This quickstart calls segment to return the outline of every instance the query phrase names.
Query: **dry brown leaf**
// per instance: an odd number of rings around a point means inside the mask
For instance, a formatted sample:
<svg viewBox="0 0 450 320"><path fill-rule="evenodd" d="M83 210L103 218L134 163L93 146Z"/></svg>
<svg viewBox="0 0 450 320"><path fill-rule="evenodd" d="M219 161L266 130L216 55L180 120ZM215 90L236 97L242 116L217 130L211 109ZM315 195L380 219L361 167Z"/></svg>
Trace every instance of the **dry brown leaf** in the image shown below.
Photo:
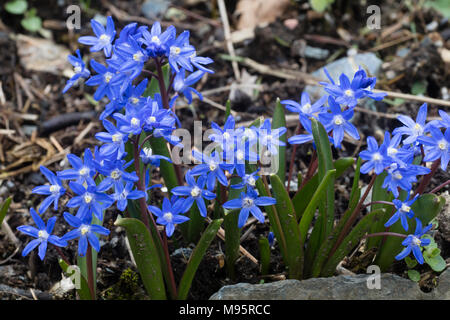
<svg viewBox="0 0 450 320"><path fill-rule="evenodd" d="M237 29L254 28L259 25L265 23L269 23L274 21L281 16L285 9L289 6L290 2L289 0L240 0L236 7L235 14L240 16L237 25Z"/></svg>

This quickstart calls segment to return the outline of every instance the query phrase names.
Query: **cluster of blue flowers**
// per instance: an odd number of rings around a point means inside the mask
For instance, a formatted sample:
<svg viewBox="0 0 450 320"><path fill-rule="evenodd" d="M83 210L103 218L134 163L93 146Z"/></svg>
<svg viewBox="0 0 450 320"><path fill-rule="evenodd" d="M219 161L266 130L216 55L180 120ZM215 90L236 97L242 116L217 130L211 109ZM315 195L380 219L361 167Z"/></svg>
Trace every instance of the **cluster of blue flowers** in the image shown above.
<svg viewBox="0 0 450 320"><path fill-rule="evenodd" d="M403 228L408 231L408 219L414 218L414 213L411 209L411 205L417 200L418 194L413 199L409 199L413 187L413 183L417 182L417 176L430 173L430 169L425 166L414 164L418 157L423 155L422 162L428 162L440 160L442 170L446 170L450 159L450 117L446 112L439 110L441 120L434 120L426 123L427 113L427 105L423 104L419 109L416 121L405 115L399 115L398 120L404 125L395 129L392 138L390 133L386 131L384 135L384 140L380 146L372 135L367 138L367 150L360 152L360 158L367 161L361 166L361 173L373 172L378 175L385 172L386 176L382 187L392 192L396 199L392 201L396 211L386 223L387 228L400 219ZM377 78L367 77L366 73L361 68L355 72L352 82L344 73L339 78L339 84L335 83L325 68L325 73L330 82L321 82L329 96L324 96L313 104L306 92L302 93L300 103L292 100L285 100L281 102L288 110L299 114L299 121L306 132L289 138L288 142L292 144L302 144L313 140L311 129L311 118L319 120L329 134L329 139L336 148L340 148L345 132L356 141L360 139L357 129L350 122L354 114L354 108L357 104L359 99L368 98L379 100L384 99L385 93L372 92ZM422 223L417 219L417 229L414 235L409 235L403 244L408 247L395 258L402 259L412 251L418 262L423 263L422 251L416 246L425 246L430 242L419 238L430 229L431 225L427 226L422 230ZM399 200L399 189L407 192L407 198L403 201ZM328 99L328 107L324 105Z"/></svg>
<svg viewBox="0 0 450 320"><path fill-rule="evenodd" d="M207 72L214 72L204 66L214 62L210 58L196 56L196 50L189 42L189 32L185 31L177 37L175 28L171 26L162 32L160 24L156 22L149 31L147 26L138 26L136 22L125 26L117 38L113 20L108 16L106 28L94 19L90 21L95 36L84 36L79 38L80 43L90 46L90 52L103 51L107 66L92 59L89 64L96 73L92 76L78 49L75 56L69 55L68 59L74 68L74 75L68 80L63 93L83 79L87 79L85 84L98 87L93 96L95 100L101 100L106 96L109 101L100 117L106 131L94 135L103 144L93 152L87 148L82 159L71 153L67 157L71 168L55 173L44 167L39 168L50 183L33 189L33 193L47 196L39 206L38 213L31 207L30 213L38 228L20 225L19 230L35 239L28 244L23 252L24 256L39 245L39 258L44 259L48 242L64 248L69 240L78 239L78 252L80 256L85 256L89 243L97 252L101 248L97 235L108 235L110 231L102 226L104 211L114 204L121 211L125 210L129 201L148 197L147 191L160 185L150 185L150 166L159 166L161 160L172 162L169 158L154 153L150 147L139 146L139 159L146 167L140 178L136 172L127 168L135 162L126 160L125 144L129 141L139 144L139 137L142 132L157 138L162 137L173 145L179 145L179 138L171 134L179 122L172 109L177 98L182 95L191 103L193 92L201 98L201 94L191 87ZM164 105L162 94L156 94L152 97L144 95L148 85L147 78L134 85L138 77L143 72L147 62L152 63L159 67L168 62L172 71L171 82L165 93L173 90L174 94L168 105ZM189 218L177 215L182 207L184 213L190 199L197 199L195 189L186 201L178 197L172 198L172 202L164 199L162 212L149 205L149 210L158 216L157 222L166 226L167 235L172 235L175 224L184 222ZM77 211L72 214L64 212L64 219L73 229L61 237L51 234L57 217L50 218L46 226L41 217L51 205L56 211L64 194L70 198L64 205ZM136 188L141 178L145 181L143 188ZM211 194L205 193L205 198L211 198ZM186 77L186 71L191 73ZM63 180L68 183L63 186Z"/></svg>
<svg viewBox="0 0 450 320"><path fill-rule="evenodd" d="M194 94L203 98L192 86L207 73L214 73L205 66L213 62L210 58L197 56L195 48L189 44L189 32L185 31L177 36L173 25L163 32L158 21L150 29L133 23L125 26L117 37L112 17L107 17L106 29L98 21L90 20L95 36L80 37L78 42L90 46L90 52L103 51L107 65L91 60L90 65L97 74L91 75L78 49L75 56L69 55L69 61L74 67L74 76L67 81L63 94L82 79L87 79L86 85L98 87L93 96L95 100L102 100L106 95L108 102L100 117L106 131L94 135L102 144L93 151L86 149L82 159L70 153L67 157L71 168L54 173L44 167L39 168L50 184L34 188L33 193L47 196L39 206L38 213L31 207L30 212L38 228L22 225L19 230L35 239L25 246L24 256L39 245L39 258L44 258L48 242L64 248L70 240L78 239L78 254L85 255L89 245L96 250L100 249L98 235L108 235L110 231L102 226L105 210L115 204L118 210L125 211L129 200L148 199L148 190L162 185L150 185L150 169L160 165L160 161L172 162L170 158L156 154L140 140L141 134L164 139L172 145L181 146L180 139L172 133L181 124L174 111L175 100L182 94L190 104ZM157 217L156 223L164 226L167 236L172 236L176 225L190 220L185 214L195 205L203 217L207 217L207 202L216 198L215 190L221 186L242 190L238 198L225 200L221 205L228 210L239 210L238 226L243 227L251 213L259 222L264 222L264 215L260 207L275 205L276 199L259 195L255 185L262 172L247 163L260 163L264 157L277 156L279 147L286 144L279 139L288 131L284 127L272 129L269 118L258 126L236 127L235 118L230 114L222 129L216 122L211 124L212 133L208 138L215 143L213 152L191 151L197 165L185 173L185 184L171 189L172 197L163 199L162 208L151 205L146 209ZM361 167L361 173L387 174L382 186L393 193L396 212L386 223L387 228L399 220L406 231L410 228L407 220L415 218L411 207L418 195L410 199L411 190L419 175L428 174L431 170L416 163L416 158L423 155L423 162L440 161L442 170L446 170L450 159L450 115L440 110L441 119L426 123L427 107L425 103L420 108L416 121L404 115L397 118L404 125L395 129L392 134L386 132L380 147L374 137L367 137L367 148L359 156L366 161ZM286 100L281 102L291 112L298 113L303 132L288 139L289 144L302 144L313 140L311 118L318 120L328 133L330 141L336 148L341 148L345 133L357 141L361 137L352 122L357 102L365 97L380 101L386 94L373 91L377 79L369 76L360 67L351 80L343 73L337 85L325 69L329 82L321 82L327 94L313 103L307 93L302 93L300 101ZM57 210L63 196L71 198L64 204L74 213L63 212L64 219L73 229L61 237L51 234L57 217L50 218L46 225L41 217L51 206ZM424 263L420 248L430 242L422 238L432 225L422 228L422 224L416 217L416 232L402 243L407 247L396 257L401 260L412 251L419 263ZM145 93L149 83L147 77L136 83L141 74L146 73L161 80L162 65L169 63L171 72L168 86L152 97ZM134 161L127 157L126 144L133 143L135 148ZM144 68L152 62L158 71L158 75ZM406 200L399 200L399 189L408 192ZM230 185L230 178L236 178L240 182ZM129 169L133 164L138 172Z"/></svg>

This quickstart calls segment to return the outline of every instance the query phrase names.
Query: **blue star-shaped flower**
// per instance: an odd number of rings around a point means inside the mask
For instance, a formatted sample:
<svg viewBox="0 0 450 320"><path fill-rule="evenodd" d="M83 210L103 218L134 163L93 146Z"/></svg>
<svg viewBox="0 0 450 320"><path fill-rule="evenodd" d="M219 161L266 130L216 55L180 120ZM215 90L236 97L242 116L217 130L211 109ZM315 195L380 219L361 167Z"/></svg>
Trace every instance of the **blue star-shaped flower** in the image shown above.
<svg viewBox="0 0 450 320"><path fill-rule="evenodd" d="M149 205L148 210L157 216L156 224L157 223L165 226L166 234L169 237L171 237L175 229L175 224L180 224L189 220L189 218L181 214L184 210L184 199L179 198L175 196L172 196L171 200L165 198L163 199L162 210L158 207Z"/></svg>
<svg viewBox="0 0 450 320"><path fill-rule="evenodd" d="M432 223L422 229L422 224L420 220L416 218L416 229L414 235L408 235L406 239L402 243L406 248L395 257L396 260L400 260L403 259L411 253L412 250L414 256L419 264L424 264L424 259L422 254L421 247L429 245L431 241L430 239L421 239L432 227Z"/></svg>
<svg viewBox="0 0 450 320"><path fill-rule="evenodd" d="M107 16L107 22L106 29L97 21L93 19L91 21L92 30L93 30L96 36L83 36L78 39L80 43L91 46L90 51L93 52L99 51L103 49L104 53L106 57L110 57L112 52L112 43L114 40L116 33L115 29L114 22L111 16Z"/></svg>
<svg viewBox="0 0 450 320"><path fill-rule="evenodd" d="M65 189L62 185L61 179L48 169L44 166L40 166L40 171L47 179L50 183L50 185L44 185L33 188L32 193L43 195L49 195L43 201L40 206L38 211L41 214L47 210L49 206L53 203L54 205L54 210L57 210L58 205L58 201L61 196L65 194Z"/></svg>

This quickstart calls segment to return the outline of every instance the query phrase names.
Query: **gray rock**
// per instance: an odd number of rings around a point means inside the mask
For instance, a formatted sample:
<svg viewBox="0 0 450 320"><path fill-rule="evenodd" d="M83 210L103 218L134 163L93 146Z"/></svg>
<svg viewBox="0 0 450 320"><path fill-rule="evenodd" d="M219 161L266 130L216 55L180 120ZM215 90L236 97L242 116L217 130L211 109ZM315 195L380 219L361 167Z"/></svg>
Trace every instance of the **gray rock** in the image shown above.
<svg viewBox="0 0 450 320"><path fill-rule="evenodd" d="M442 211L438 214L437 219L439 227L438 228L440 234L446 241L450 241L450 196L448 192L444 192L446 193L441 194L445 199L446 202Z"/></svg>
<svg viewBox="0 0 450 320"><path fill-rule="evenodd" d="M432 293L423 293L415 282L392 274L382 274L380 282L381 289L368 289L367 282L371 283L369 276L364 274L353 276L342 275L328 278L314 278L300 281L296 280L285 280L272 283L255 285L243 283L223 287L216 293L209 298L212 300L257 300L261 299L268 300L383 300L387 299L402 300L407 300L450 299L450 270L446 270L440 275L438 287Z"/></svg>
<svg viewBox="0 0 450 320"><path fill-rule="evenodd" d="M347 75L351 81L353 78L354 73L360 66L368 72L370 76L378 76L379 72L381 68L382 62L374 53L362 53L342 58L332 62L321 68L313 72L312 75L327 82L329 81L324 72L324 68L326 68L335 82L339 83L339 76L343 73ZM310 95L310 97L314 100L319 98L326 93L322 86L313 86L307 85L304 90ZM364 98L364 102L370 100Z"/></svg>

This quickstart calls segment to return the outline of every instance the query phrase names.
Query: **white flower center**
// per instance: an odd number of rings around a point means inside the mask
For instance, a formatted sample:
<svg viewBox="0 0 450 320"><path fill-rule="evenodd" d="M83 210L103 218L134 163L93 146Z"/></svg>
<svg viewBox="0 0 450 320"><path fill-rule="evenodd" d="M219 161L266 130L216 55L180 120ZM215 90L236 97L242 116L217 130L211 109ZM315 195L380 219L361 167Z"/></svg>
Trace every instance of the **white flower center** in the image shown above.
<svg viewBox="0 0 450 320"><path fill-rule="evenodd" d="M111 37L105 34L102 34L99 38L99 39L104 45L109 43L111 38L109 38Z"/></svg>
<svg viewBox="0 0 450 320"><path fill-rule="evenodd" d="M238 150L236 154L237 160L242 161L244 159L244 155L242 151L240 150Z"/></svg>
<svg viewBox="0 0 450 320"><path fill-rule="evenodd" d="M248 208L253 206L254 202L254 200L252 198L246 197L242 199L242 205L244 208Z"/></svg>
<svg viewBox="0 0 450 320"><path fill-rule="evenodd" d="M92 202L93 198L91 194L85 194L84 197L84 201L87 205L88 204Z"/></svg>
<svg viewBox="0 0 450 320"><path fill-rule="evenodd" d="M88 174L88 169L85 167L84 167L79 170L79 174L82 176L84 176Z"/></svg>
<svg viewBox="0 0 450 320"><path fill-rule="evenodd" d="M131 125L137 127L140 125L140 120L137 118L133 117L130 122L131 122Z"/></svg>
<svg viewBox="0 0 450 320"><path fill-rule="evenodd" d="M195 186L191 191L191 196L194 197L198 197L201 193L201 189L199 187Z"/></svg>
<svg viewBox="0 0 450 320"><path fill-rule="evenodd" d="M46 240L49 236L49 235L46 230L40 230L38 233L38 237L41 239Z"/></svg>
<svg viewBox="0 0 450 320"><path fill-rule="evenodd" d="M148 119L148 122L153 123L151 122L156 122L156 118L154 116L150 116Z"/></svg>
<svg viewBox="0 0 450 320"><path fill-rule="evenodd" d="M255 186L256 182L256 181L253 177L249 177L248 182L249 185L254 186Z"/></svg>
<svg viewBox="0 0 450 320"><path fill-rule="evenodd" d="M228 132L224 132L223 134L223 138L226 140L230 138L231 137L229 133Z"/></svg>
<svg viewBox="0 0 450 320"><path fill-rule="evenodd" d="M393 156L397 154L398 152L398 150L396 148L390 147L387 149L387 152L389 156Z"/></svg>
<svg viewBox="0 0 450 320"><path fill-rule="evenodd" d="M138 52L133 55L133 60L138 61L136 62L140 62L141 61L143 56L142 52Z"/></svg>
<svg viewBox="0 0 450 320"><path fill-rule="evenodd" d="M112 171L110 175L112 179L117 180L121 177L121 173L120 170L116 169Z"/></svg>
<svg viewBox="0 0 450 320"><path fill-rule="evenodd" d="M56 185L51 185L50 188L50 192L54 194L59 192L60 190L60 186Z"/></svg>
<svg viewBox="0 0 450 320"><path fill-rule="evenodd" d="M404 203L403 203L400 209L400 211L401 211L405 213L406 213L410 212L411 208L407 205Z"/></svg>
<svg viewBox="0 0 450 320"><path fill-rule="evenodd" d="M342 125L344 122L344 120L342 116L340 115L338 115L334 117L334 123L337 125Z"/></svg>
<svg viewBox="0 0 450 320"><path fill-rule="evenodd" d="M145 157L151 157L153 152L152 153L152 149L149 147L145 147L143 150L145 155L147 156Z"/></svg>
<svg viewBox="0 0 450 320"><path fill-rule="evenodd" d="M422 135L423 131L423 127L420 124L416 123L414 127L414 132L415 130L416 135Z"/></svg>
<svg viewBox="0 0 450 320"><path fill-rule="evenodd" d="M82 67L77 63L74 68L74 72L76 73L80 73L82 71Z"/></svg>
<svg viewBox="0 0 450 320"><path fill-rule="evenodd" d="M381 161L383 157L382 156L380 153L376 152L377 153L373 154L372 159L374 161Z"/></svg>
<svg viewBox="0 0 450 320"><path fill-rule="evenodd" d="M311 111L311 107L312 107L310 103L305 104L302 108L302 111L305 113L309 113Z"/></svg>
<svg viewBox="0 0 450 320"><path fill-rule="evenodd" d="M446 150L448 146L447 142L445 140L441 140L438 144L439 149L442 150Z"/></svg>
<svg viewBox="0 0 450 320"><path fill-rule="evenodd" d="M134 98L131 99L131 100L133 104L137 104L139 102L139 98L134 97Z"/></svg>
<svg viewBox="0 0 450 320"><path fill-rule="evenodd" d="M151 42L152 42L159 45L161 43L160 39L156 36L154 36L151 38Z"/></svg>
<svg viewBox="0 0 450 320"><path fill-rule="evenodd" d="M209 166L210 171L215 171L217 169L217 165L215 163L211 163Z"/></svg>
<svg viewBox="0 0 450 320"><path fill-rule="evenodd" d="M119 133L115 133L117 134L112 135L112 141L116 143L121 142L122 140L122 135Z"/></svg>
<svg viewBox="0 0 450 320"><path fill-rule="evenodd" d="M172 222L173 216L174 215L170 212L168 212L164 214L163 217L167 222Z"/></svg>
<svg viewBox="0 0 450 320"><path fill-rule="evenodd" d="M81 234L83 235L87 234L90 230L90 226L84 225L83 224L80 230Z"/></svg>
<svg viewBox="0 0 450 320"><path fill-rule="evenodd" d="M403 176L398 172L393 175L396 180L400 180L403 179Z"/></svg>
<svg viewBox="0 0 450 320"><path fill-rule="evenodd" d="M177 47L171 47L170 52L171 54L176 55L180 54L181 50L181 48Z"/></svg>
<svg viewBox="0 0 450 320"><path fill-rule="evenodd" d="M414 245L419 246L421 245L421 240L417 237L413 236L413 237L412 241Z"/></svg>
<svg viewBox="0 0 450 320"><path fill-rule="evenodd" d="M345 92L345 95L351 97L349 96L353 96L353 91L351 89L347 89Z"/></svg>
<svg viewBox="0 0 450 320"><path fill-rule="evenodd" d="M105 82L108 83L110 82L113 76L114 75L110 72L106 72L104 76Z"/></svg>

